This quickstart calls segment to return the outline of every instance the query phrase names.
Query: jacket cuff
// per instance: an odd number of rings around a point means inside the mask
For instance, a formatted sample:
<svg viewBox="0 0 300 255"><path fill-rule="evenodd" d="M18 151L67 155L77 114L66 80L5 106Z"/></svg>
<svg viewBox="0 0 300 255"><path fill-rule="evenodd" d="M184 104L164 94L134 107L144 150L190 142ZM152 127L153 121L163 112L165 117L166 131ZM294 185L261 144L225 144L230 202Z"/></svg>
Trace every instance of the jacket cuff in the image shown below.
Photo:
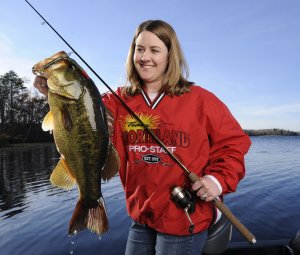
<svg viewBox="0 0 300 255"><path fill-rule="evenodd" d="M212 175L206 175L203 177L207 177L211 179L217 186L219 190L220 194L218 195L221 195L223 190L221 185L219 181L218 182L217 178Z"/></svg>

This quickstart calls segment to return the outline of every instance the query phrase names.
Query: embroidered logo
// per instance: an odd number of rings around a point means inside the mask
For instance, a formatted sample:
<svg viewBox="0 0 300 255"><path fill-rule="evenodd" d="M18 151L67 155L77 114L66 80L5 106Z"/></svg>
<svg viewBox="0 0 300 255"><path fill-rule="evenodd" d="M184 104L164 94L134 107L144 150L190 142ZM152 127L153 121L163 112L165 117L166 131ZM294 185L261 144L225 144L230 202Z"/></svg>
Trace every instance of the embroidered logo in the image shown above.
<svg viewBox="0 0 300 255"><path fill-rule="evenodd" d="M154 164L159 163L165 165L171 165L163 160L162 160L166 155L166 151L157 143L147 130L145 130L144 126L131 115L128 114L120 118L119 122L122 130L122 135L123 141L127 148L128 152L134 152L136 158L135 163L139 163L144 162L150 164ZM136 113L137 115L146 126L166 147L171 153L175 153L178 147L187 148L190 144L190 139L189 135L185 132L178 130L174 130L172 124L162 123L159 115L154 115L143 113Z"/></svg>
<svg viewBox="0 0 300 255"><path fill-rule="evenodd" d="M123 123L122 127L123 131L127 131L127 132L132 130L136 131L140 129L142 129L143 131L144 128L141 123L140 123L131 115L127 115L122 122L124 122ZM148 114L140 113L141 114L137 114L137 115L144 124L150 129L154 129L158 128L159 124L159 116L153 116Z"/></svg>

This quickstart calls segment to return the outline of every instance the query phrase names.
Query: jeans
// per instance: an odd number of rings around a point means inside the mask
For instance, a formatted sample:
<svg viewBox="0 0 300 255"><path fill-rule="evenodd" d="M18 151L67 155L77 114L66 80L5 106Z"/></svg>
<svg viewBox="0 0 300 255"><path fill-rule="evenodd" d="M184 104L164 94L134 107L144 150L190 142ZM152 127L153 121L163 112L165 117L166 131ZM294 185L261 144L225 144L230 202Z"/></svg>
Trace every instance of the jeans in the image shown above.
<svg viewBox="0 0 300 255"><path fill-rule="evenodd" d="M125 255L190 255L201 255L207 236L207 230L196 234L185 236L178 236L166 234L161 233L154 230L145 225L139 223L133 222L130 228L127 242Z"/></svg>

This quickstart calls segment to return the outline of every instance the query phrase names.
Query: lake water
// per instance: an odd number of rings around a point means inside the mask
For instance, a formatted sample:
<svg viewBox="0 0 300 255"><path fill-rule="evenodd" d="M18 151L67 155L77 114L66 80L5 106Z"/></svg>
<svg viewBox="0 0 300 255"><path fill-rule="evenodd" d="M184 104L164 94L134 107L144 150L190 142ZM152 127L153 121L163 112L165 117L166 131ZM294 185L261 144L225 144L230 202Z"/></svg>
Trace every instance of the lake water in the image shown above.
<svg viewBox="0 0 300 255"><path fill-rule="evenodd" d="M67 235L69 221L78 197L77 188L67 191L50 186L49 177L58 160L58 156L54 144L35 144L31 145L15 145L11 147L0 147L0 255L48 255L72 254L77 255L123 255L129 226L131 222L126 212L123 191L118 177L114 177L111 181L102 184L102 190L106 205L110 224L110 228L108 233L100 237L86 230L73 237ZM236 193L225 196L225 203L240 220L255 236L258 241L279 240L289 240L300 227L300 137L264 136L266 137L251 137L252 146L246 157L247 176L241 181ZM244 241L243 237L234 229L232 243Z"/></svg>

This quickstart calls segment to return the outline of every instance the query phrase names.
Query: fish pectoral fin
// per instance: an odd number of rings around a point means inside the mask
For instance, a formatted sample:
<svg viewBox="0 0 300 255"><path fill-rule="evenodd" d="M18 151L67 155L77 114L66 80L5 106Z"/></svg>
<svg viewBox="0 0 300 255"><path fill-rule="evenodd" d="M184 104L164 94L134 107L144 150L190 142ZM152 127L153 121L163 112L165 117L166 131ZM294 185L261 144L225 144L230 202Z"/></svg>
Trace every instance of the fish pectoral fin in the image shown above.
<svg viewBox="0 0 300 255"><path fill-rule="evenodd" d="M109 224L107 219L106 210L103 198L101 196L98 200L94 200L86 202L81 198L77 203L71 219L69 225L69 234L72 235L86 228L91 230L93 233L100 234L107 232Z"/></svg>
<svg viewBox="0 0 300 255"><path fill-rule="evenodd" d="M107 124L109 135L109 137L112 137L114 130L114 117L111 111L107 108L105 108L106 116Z"/></svg>
<svg viewBox="0 0 300 255"><path fill-rule="evenodd" d="M52 185L63 188L69 190L75 185L76 181L76 180L71 173L71 172L68 167L66 162L64 159L60 159L60 160L55 168L52 173L50 177L50 181Z"/></svg>
<svg viewBox="0 0 300 255"><path fill-rule="evenodd" d="M51 111L49 111L46 116L45 116L43 121L42 124L42 129L43 131L47 131L51 132L53 130L54 126L54 120L53 115Z"/></svg>
<svg viewBox="0 0 300 255"><path fill-rule="evenodd" d="M110 179L116 175L120 167L120 160L118 154L116 150L112 144L110 144L108 152L108 157L101 174L101 178L105 181Z"/></svg>
<svg viewBox="0 0 300 255"><path fill-rule="evenodd" d="M65 129L69 132L70 132L73 126L73 124L72 120L71 115L66 104L65 104L61 110L61 114L62 122L64 126Z"/></svg>

